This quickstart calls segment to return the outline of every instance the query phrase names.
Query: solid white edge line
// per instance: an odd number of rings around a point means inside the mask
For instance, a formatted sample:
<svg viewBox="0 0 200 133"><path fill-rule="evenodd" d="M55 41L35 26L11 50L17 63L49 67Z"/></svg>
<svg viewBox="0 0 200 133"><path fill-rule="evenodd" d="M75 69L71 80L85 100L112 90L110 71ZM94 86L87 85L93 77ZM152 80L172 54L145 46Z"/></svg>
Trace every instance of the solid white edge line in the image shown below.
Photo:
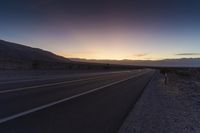
<svg viewBox="0 0 200 133"><path fill-rule="evenodd" d="M87 91L84 92L79 94L74 95L70 97L66 98L53 102L52 102L48 104L43 105L29 110L16 114L5 118L0 119L0 124L1 124L10 120L12 120L18 118L22 116L24 116L31 113L47 108L55 105L66 101L71 100L78 97L91 93L105 88L108 87L112 86L114 85L128 80L142 75L146 73L145 71L145 73L141 73L137 75L132 76L128 78L114 82L100 87Z"/></svg>
<svg viewBox="0 0 200 133"><path fill-rule="evenodd" d="M13 92L27 90L36 88L47 87L53 86L57 85L70 83L82 81L87 81L87 80L99 78L100 77L97 77L93 78L82 79L67 81L54 83L46 84L39 85L27 87L19 88L15 89L5 90L0 91L0 94L8 93Z"/></svg>

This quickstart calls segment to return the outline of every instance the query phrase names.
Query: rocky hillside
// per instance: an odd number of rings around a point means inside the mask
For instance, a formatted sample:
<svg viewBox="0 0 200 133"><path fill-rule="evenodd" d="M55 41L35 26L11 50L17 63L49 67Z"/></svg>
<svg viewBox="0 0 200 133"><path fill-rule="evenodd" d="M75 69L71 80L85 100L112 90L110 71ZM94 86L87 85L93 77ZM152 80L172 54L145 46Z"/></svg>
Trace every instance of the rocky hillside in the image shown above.
<svg viewBox="0 0 200 133"><path fill-rule="evenodd" d="M0 69L27 69L40 67L49 68L55 67L59 67L59 65L65 63L70 62L70 60L66 58L59 56L55 54L38 48L34 48L26 46L19 44L9 42L1 40L0 41Z"/></svg>
<svg viewBox="0 0 200 133"><path fill-rule="evenodd" d="M4 60L21 61L42 61L59 62L64 62L69 61L69 60L63 57L59 56L47 51L41 50L43 49L34 48L26 46L19 44L8 42L1 40L0 41L0 60Z"/></svg>

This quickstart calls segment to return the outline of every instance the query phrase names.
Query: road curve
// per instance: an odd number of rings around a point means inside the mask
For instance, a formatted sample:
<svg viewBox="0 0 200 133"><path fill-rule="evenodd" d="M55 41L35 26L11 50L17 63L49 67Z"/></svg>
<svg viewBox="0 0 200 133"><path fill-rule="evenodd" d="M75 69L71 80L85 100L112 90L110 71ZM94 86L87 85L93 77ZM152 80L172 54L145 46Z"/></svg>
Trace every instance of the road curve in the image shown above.
<svg viewBox="0 0 200 133"><path fill-rule="evenodd" d="M16 83L12 83L18 87L14 88L12 84L9 84L11 89L3 89L0 93L0 105L1 109L0 114L0 132L7 133L15 132L16 133L55 133L55 132L62 133L80 133L84 132L89 133L115 133L119 128L125 117L142 92L146 84L149 82L153 75L154 71L150 70L144 70L136 72L128 72L112 73L104 75L100 75L79 79L75 79L64 81L64 79L51 83L51 81L46 80L43 82L28 85L29 82L24 81L25 87L20 83L19 87Z"/></svg>

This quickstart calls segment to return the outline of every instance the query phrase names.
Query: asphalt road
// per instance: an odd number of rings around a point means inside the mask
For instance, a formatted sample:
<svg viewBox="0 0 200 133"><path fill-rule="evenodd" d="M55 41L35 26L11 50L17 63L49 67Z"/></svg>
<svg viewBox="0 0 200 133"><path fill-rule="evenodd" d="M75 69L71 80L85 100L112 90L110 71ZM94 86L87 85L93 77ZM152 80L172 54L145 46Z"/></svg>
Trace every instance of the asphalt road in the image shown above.
<svg viewBox="0 0 200 133"><path fill-rule="evenodd" d="M154 72L153 70L138 70L134 71L112 72L106 73L90 74L82 76L78 76L55 78L50 78L35 80L28 80L0 82L0 133L116 133L122 124L128 113L136 102L145 87L152 77Z"/></svg>

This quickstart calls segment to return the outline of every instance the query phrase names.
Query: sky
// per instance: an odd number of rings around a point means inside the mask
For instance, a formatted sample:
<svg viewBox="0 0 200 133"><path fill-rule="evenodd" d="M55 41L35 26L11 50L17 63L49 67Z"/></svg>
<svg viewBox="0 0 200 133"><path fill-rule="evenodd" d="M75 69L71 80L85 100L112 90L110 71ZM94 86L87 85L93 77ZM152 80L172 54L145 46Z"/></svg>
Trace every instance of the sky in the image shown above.
<svg viewBox="0 0 200 133"><path fill-rule="evenodd" d="M130 1L122 0L121 1L117 0L0 0L0 39L18 43L33 47L41 48L69 58L103 59L114 59L119 60L123 59L144 60L155 60L177 58L200 58L200 0L134 0Z"/></svg>

